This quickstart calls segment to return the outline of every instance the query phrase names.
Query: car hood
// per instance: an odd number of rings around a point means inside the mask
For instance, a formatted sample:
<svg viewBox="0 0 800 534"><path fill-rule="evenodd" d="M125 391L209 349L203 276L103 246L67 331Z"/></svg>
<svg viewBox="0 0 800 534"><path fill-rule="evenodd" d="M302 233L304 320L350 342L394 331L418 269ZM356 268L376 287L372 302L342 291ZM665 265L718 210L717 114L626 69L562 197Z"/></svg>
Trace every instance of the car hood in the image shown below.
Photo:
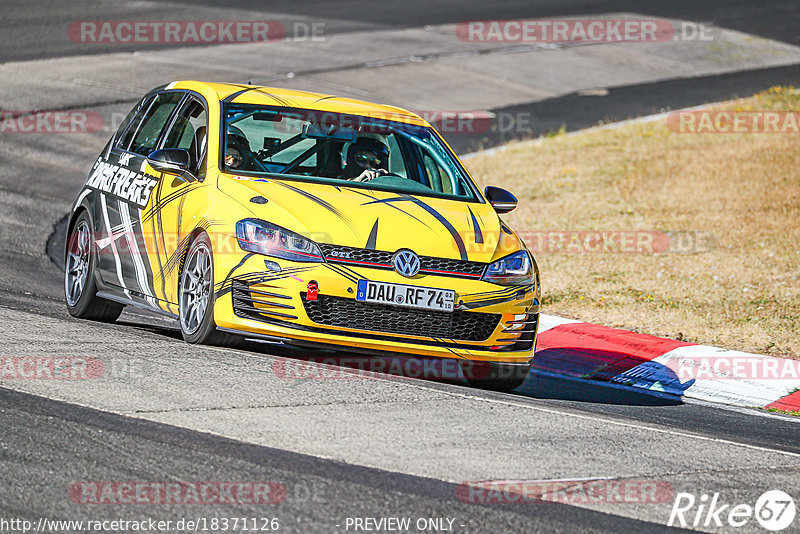
<svg viewBox="0 0 800 534"><path fill-rule="evenodd" d="M420 255L488 262L521 248L518 238L506 228L488 203L472 203L361 188L268 178L221 175L218 182L220 190L237 200L257 217L303 235L317 242L352 247L391 251L407 248ZM259 200L252 200L259 195L268 201Z"/></svg>

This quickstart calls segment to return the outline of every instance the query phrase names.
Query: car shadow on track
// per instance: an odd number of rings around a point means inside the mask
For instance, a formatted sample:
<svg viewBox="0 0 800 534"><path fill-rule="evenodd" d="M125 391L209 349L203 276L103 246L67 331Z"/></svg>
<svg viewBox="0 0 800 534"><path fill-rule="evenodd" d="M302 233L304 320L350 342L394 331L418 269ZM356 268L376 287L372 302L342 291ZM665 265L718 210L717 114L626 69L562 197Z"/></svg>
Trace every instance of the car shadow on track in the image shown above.
<svg viewBox="0 0 800 534"><path fill-rule="evenodd" d="M396 356L374 356L342 351L316 351L309 349L294 349L282 347L266 347L248 343L239 347L256 352L287 357L293 361L282 366L274 367L272 371L284 374L283 378L303 380L354 378L378 378L386 375L397 378L422 380L438 383L446 383L470 387L457 360L400 355ZM665 406L682 404L681 395L673 393L633 386L629 384L579 378L540 369L534 366L523 384L510 394L534 398L620 405L651 406Z"/></svg>
<svg viewBox="0 0 800 534"><path fill-rule="evenodd" d="M573 346L569 343L536 350L531 371L527 379L516 391L521 394L534 397L612 404L639 405L669 405L680 404L683 393L694 381L681 382L675 370L646 357L634 355L634 351L619 351L583 346Z"/></svg>
<svg viewBox="0 0 800 534"><path fill-rule="evenodd" d="M654 392L639 390L634 388L596 381L582 380L545 374L533 369L526 381L515 393L534 398L620 405L651 406L666 406L683 404L680 396L668 394L658 394Z"/></svg>
<svg viewBox="0 0 800 534"><path fill-rule="evenodd" d="M619 361L619 354L572 349L553 353L553 348L537 352L534 365L524 383L510 394L532 398L618 405L651 406L666 406L683 404L679 394L666 391L647 389L610 381L609 368L598 366L598 361ZM285 362L273 365L272 371L282 378L297 380L360 379L374 379L388 376L401 379L412 379L470 387L457 360L400 355L392 356L376 356L346 351L324 350L242 341L231 347L252 353L286 358ZM183 339L177 326L167 326L122 320L118 324L177 340ZM667 382L671 371L665 368L653 373ZM617 369L613 372L629 371L640 366L640 362L629 362L626 370Z"/></svg>

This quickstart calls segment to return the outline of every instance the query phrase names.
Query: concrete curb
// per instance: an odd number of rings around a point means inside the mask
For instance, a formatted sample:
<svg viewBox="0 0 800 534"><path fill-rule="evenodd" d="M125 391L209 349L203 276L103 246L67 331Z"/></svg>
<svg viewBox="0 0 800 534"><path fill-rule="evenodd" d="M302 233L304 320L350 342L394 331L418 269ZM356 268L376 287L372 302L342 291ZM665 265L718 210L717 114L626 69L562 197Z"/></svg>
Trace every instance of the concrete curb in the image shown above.
<svg viewBox="0 0 800 534"><path fill-rule="evenodd" d="M728 350L658 337L550 316L541 315L538 341L533 372L582 380L607 382L619 386L648 391L659 396L669 395L739 406L793 410L800 410L800 361Z"/></svg>

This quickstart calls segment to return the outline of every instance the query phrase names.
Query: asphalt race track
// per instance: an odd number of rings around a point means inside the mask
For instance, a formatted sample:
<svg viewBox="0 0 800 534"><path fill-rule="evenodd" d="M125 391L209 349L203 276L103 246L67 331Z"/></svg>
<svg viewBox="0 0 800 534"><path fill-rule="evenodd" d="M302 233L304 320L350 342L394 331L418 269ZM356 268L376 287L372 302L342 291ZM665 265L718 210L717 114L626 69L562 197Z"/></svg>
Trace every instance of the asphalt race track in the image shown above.
<svg viewBox="0 0 800 534"><path fill-rule="evenodd" d="M448 518L440 527L413 531L494 532L657 532L666 529L676 494L714 495L727 504L753 503L768 489L794 490L800 477L800 419L662 397L532 375L529 396L481 391L460 384L386 375L325 380L284 379L275 369L309 353L253 343L232 350L186 345L174 322L139 310L126 310L114 326L74 320L65 310L60 259L64 217L119 114L124 114L144 90L174 79L200 77L230 81L254 81L386 101L417 109L468 109L533 117L530 128L449 136L461 153L565 126L569 130L668 109L744 96L778 83L800 85L800 12L795 1L748 1L729 7L720 2L516 1L368 2L364 1L94 2L3 3L0 93L0 111L88 109L104 117L104 129L89 134L0 134L0 316L3 356L65 356L101 359L105 372L96 380L0 380L0 531L4 520L172 520L223 517L279 518L281 532L353 532L353 518ZM625 49L598 46L552 50L508 50L487 43L478 53L453 37L453 25L462 20L602 15L624 13L712 23L722 44L699 53L678 47ZM171 45L92 45L69 40L66 27L79 20L282 20L286 25L324 21L326 39L316 43L233 44L175 48ZM84 504L69 491L75 484L89 482L272 481L286 489L280 504ZM668 488L668 494L652 501L572 500L550 503L475 503L463 498L463 481L551 481L588 479L635 485L643 481ZM734 532L765 532L754 519ZM547 85L547 73L561 73L560 84ZM410 75L421 76L416 86L397 83ZM491 72L492 65L512 73L507 77ZM728 532L710 525L698 530ZM740 54L745 42L753 54Z"/></svg>

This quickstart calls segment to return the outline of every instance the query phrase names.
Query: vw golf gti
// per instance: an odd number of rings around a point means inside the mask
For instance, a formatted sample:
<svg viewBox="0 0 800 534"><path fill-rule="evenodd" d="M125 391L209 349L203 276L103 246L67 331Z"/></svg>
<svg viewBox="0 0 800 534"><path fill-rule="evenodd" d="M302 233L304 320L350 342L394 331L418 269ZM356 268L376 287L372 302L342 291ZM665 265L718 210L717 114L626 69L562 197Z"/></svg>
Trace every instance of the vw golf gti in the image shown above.
<svg viewBox="0 0 800 534"><path fill-rule="evenodd" d="M77 318L114 321L125 306L144 307L176 318L186 342L223 344L239 337L310 347L332 348L374 354L448 358L460 361L470 383L504 390L518 386L528 373L535 346L540 304L539 271L524 243L497 215L513 210L517 201L510 192L490 186L481 191L443 138L422 117L399 108L326 95L260 86L180 81L151 90L132 109L94 163L69 215L66 249L65 290L68 311Z"/></svg>

